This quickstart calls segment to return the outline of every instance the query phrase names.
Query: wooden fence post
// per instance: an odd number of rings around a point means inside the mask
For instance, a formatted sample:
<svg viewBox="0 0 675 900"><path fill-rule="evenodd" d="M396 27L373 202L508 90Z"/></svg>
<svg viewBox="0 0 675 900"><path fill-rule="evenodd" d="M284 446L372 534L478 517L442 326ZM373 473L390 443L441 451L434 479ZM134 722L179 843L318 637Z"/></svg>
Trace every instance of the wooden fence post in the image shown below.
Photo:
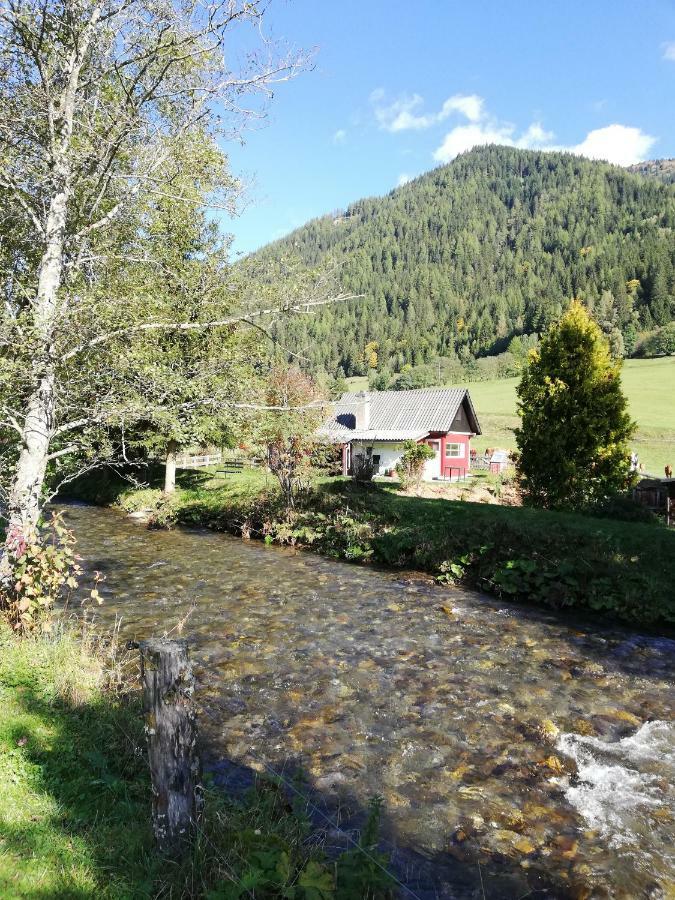
<svg viewBox="0 0 675 900"><path fill-rule="evenodd" d="M193 702L194 678L188 657L187 640L159 639L144 640L137 644L141 655L141 675L144 693L144 711L153 793L153 829L160 852L177 857L187 848L193 827L201 813L202 799L199 758L196 750L197 736L196 716Z"/></svg>

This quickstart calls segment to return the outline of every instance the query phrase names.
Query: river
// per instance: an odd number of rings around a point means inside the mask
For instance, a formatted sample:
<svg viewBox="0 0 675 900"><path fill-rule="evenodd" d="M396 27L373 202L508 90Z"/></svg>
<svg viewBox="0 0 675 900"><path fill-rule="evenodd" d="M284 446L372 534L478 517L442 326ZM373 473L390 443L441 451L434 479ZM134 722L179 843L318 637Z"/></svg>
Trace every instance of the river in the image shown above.
<svg viewBox="0 0 675 900"><path fill-rule="evenodd" d="M369 795L384 797L383 840L392 853L403 896L463 898L675 898L675 727L673 723L675 642L498 602L474 593L438 587L421 578L384 572L199 530L149 531L112 510L68 505L64 514L75 532L86 572L100 570L105 576L97 617L106 628L119 616L125 638L140 638L172 631L188 616L182 632L190 638L199 684L203 728L213 768L229 785L233 772L268 767L288 773L303 766L314 805L348 833L360 820Z"/></svg>

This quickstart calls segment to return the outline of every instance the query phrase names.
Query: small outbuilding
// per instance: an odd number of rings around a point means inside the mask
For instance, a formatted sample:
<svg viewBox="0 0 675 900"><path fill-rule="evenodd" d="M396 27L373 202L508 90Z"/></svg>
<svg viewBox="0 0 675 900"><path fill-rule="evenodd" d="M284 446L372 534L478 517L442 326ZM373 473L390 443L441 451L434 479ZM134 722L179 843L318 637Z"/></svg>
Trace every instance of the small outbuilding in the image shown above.
<svg viewBox="0 0 675 900"><path fill-rule="evenodd" d="M497 449L493 451L493 452L489 460L489 471L494 474L498 474L508 470L510 463L510 457L507 450Z"/></svg>
<svg viewBox="0 0 675 900"><path fill-rule="evenodd" d="M657 515L664 517L666 524L670 526L675 525L675 478L670 477L662 478L651 476L646 476L640 480L633 490L633 496L634 500L649 509Z"/></svg>
<svg viewBox="0 0 675 900"><path fill-rule="evenodd" d="M429 388L403 391L385 391L346 393L336 402L333 416L318 429L321 437L341 446L343 475L352 475L360 458L371 463L375 475L392 475L404 451L403 442L409 440L428 443L435 455L425 463L424 480L453 480L464 477L469 471L471 437L482 433L468 390L464 388Z"/></svg>

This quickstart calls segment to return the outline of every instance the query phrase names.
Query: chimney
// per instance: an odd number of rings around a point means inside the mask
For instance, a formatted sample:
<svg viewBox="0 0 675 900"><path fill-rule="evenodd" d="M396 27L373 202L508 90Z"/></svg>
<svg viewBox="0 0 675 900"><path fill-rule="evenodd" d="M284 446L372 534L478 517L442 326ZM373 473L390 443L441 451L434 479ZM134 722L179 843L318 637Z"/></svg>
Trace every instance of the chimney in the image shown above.
<svg viewBox="0 0 675 900"><path fill-rule="evenodd" d="M370 405L371 401L368 392L361 391L355 394L356 401L355 412L355 429L361 431L370 429Z"/></svg>

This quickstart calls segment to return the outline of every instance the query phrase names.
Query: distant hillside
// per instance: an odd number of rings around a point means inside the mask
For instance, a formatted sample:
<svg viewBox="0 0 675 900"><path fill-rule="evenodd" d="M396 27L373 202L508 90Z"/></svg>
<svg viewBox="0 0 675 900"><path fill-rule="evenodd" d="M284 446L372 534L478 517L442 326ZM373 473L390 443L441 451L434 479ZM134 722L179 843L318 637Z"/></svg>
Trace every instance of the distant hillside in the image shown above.
<svg viewBox="0 0 675 900"><path fill-rule="evenodd" d="M645 176L656 178L667 184L675 184L675 159L660 159L639 163L628 167L629 171Z"/></svg>
<svg viewBox="0 0 675 900"><path fill-rule="evenodd" d="M631 348L637 332L670 321L675 315L675 186L624 169L566 154L529 151L494 146L474 149L383 197L359 200L340 215L326 216L311 222L256 254L263 259L297 256L309 266L340 262L344 288L364 295L362 299L325 308L315 315L293 319L278 326L283 344L302 351L312 369L357 374L365 372L364 351L367 342L376 342L380 368L422 364L437 356L458 355L460 359L503 351L514 336L540 332L557 316L571 296L584 298L615 342Z"/></svg>

